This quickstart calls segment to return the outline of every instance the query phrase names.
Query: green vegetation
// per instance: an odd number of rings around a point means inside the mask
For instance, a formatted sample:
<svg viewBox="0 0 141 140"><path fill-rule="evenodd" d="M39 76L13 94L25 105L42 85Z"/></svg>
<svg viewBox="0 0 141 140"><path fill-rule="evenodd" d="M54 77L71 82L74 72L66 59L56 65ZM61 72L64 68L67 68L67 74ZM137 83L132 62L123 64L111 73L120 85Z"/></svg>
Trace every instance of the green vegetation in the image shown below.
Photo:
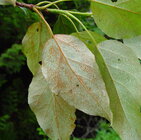
<svg viewBox="0 0 141 140"><path fill-rule="evenodd" d="M118 136L114 130L109 126L109 124L104 121L100 121L99 124L99 128L97 128L97 133L95 138L86 138L88 139L84 138L86 139L82 138L71 138L71 140L120 140L119 136ZM41 128L37 128L38 134L44 137L42 140L47 140L46 135L42 130Z"/></svg>

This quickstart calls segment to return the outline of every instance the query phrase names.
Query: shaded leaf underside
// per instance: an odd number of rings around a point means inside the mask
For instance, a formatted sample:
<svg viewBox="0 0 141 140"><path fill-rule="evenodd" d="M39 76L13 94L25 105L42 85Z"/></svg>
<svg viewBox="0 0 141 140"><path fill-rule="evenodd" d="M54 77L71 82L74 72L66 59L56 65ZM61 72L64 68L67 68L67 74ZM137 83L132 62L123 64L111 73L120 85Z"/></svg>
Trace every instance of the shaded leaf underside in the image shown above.
<svg viewBox="0 0 141 140"><path fill-rule="evenodd" d="M40 22L39 22L32 24L28 29L28 30L26 34L23 39L22 43L23 47L23 52L27 58L27 64L29 68L33 75L35 75L37 73L40 66L39 62L41 61L42 49L43 51L44 46L47 41L47 40L51 38L51 34L50 36L48 29L49 30L44 23Z"/></svg>
<svg viewBox="0 0 141 140"><path fill-rule="evenodd" d="M140 110L141 104L140 98L141 100L141 93L140 95L141 89L141 85L140 81L141 77L141 68L138 60L136 56L131 49L127 47L121 43L116 41L104 41L98 45L99 50L103 57L106 65L109 71L110 76L111 76L114 87L110 87L112 92L108 92L110 99L110 105L113 115L112 127L119 133L120 137L124 140L140 140L141 136L141 114ZM104 77L106 81L108 78L106 73L104 73ZM115 90L111 89L115 87ZM106 83L107 87L108 83Z"/></svg>
<svg viewBox="0 0 141 140"><path fill-rule="evenodd" d="M75 108L69 105L59 96L58 96L52 92L50 90L47 82L43 76L41 71L39 71L34 77L30 85L29 90L28 102L31 108L35 114L39 124L41 127L47 134L52 140L69 140L69 138L75 127L74 123L76 118L75 115Z"/></svg>
<svg viewBox="0 0 141 140"><path fill-rule="evenodd" d="M125 39L123 40L125 45L130 48L132 49L139 59L141 59L141 36L138 36L133 38L127 39Z"/></svg>
<svg viewBox="0 0 141 140"><path fill-rule="evenodd" d="M43 74L48 82L49 82L49 86L52 92L57 94L64 98L69 104L86 113L93 115L101 116L107 118L109 121L111 118L111 113L109 107L109 102L105 87L101 77L93 55L85 45L85 44L76 38L72 36L66 35L56 35L55 34L54 39L50 39L47 43L43 51L43 56L42 61L43 59L42 70Z"/></svg>

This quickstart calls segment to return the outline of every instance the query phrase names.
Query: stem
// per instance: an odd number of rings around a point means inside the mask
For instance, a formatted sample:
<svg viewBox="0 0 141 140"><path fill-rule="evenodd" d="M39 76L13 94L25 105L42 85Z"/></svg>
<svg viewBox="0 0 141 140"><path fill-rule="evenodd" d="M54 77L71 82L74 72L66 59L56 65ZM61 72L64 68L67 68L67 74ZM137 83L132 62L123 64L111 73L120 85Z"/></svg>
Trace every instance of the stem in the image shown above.
<svg viewBox="0 0 141 140"><path fill-rule="evenodd" d="M78 12L66 10L52 9L47 9L48 12L55 13L64 13L64 14L68 12L69 13L77 15L88 16L92 16L92 13L90 12Z"/></svg>
<svg viewBox="0 0 141 140"><path fill-rule="evenodd" d="M39 15L46 25L49 30L50 33L53 37L53 33L49 25L46 20L45 20L43 16L39 11L40 10L47 10L47 12L55 13L59 14L57 13L61 14L66 17L73 25L77 33L78 32L79 32L76 26L70 18L70 17L74 19L81 25L91 38L96 46L96 42L95 40L91 34L80 20L73 15L74 14L86 16L91 16L92 14L93 13L88 13L78 12L65 10L55 9L41 9L45 6L41 7L36 6L42 4L42 2L41 2L36 5L32 4L28 4L24 3L16 2L17 7L18 6L27 8L33 10ZM53 2L45 1L46 3L50 3L44 7L46 7L48 6L55 5L56 7L56 3L57 3L65 1L72 1L70 0L60 0ZM70 16L68 17L67 18L67 14L68 16Z"/></svg>
<svg viewBox="0 0 141 140"><path fill-rule="evenodd" d="M80 20L70 13L67 13L65 14L69 16L78 22L88 34L92 40L94 44L94 52L95 50L96 49L98 48L96 47L97 45L96 41L92 35L87 29L85 26Z"/></svg>
<svg viewBox="0 0 141 140"><path fill-rule="evenodd" d="M53 2L47 1L43 1L38 3L35 5L39 6L43 4L49 4Z"/></svg>
<svg viewBox="0 0 141 140"><path fill-rule="evenodd" d="M41 18L46 25L49 30L50 33L52 37L53 35L53 34L52 30L47 22L44 18L42 14L38 11L39 10L35 8L37 7L33 7L33 9Z"/></svg>
<svg viewBox="0 0 141 140"><path fill-rule="evenodd" d="M36 9L41 10L47 10L48 12L55 13L63 13L67 12L75 15L88 16L92 16L92 13L90 12L78 12L66 10L52 9L46 9L45 7L45 9L42 7L37 6L39 5L29 4L18 2L16 2L16 5L20 7L24 7L29 9L32 10L33 10L33 7L36 7ZM58 1L52 2L46 1L46 3L50 3L49 4L45 6L49 6L53 5L58 6L54 3L56 3L64 1L72 1L70 0L62 0Z"/></svg>
<svg viewBox="0 0 141 140"><path fill-rule="evenodd" d="M38 9L43 10L55 4L62 2L69 1L73 1L71 0L57 0L59 1L52 2L44 6L38 7ZM36 5L38 6L40 5L48 2L45 1L43 2L41 2Z"/></svg>

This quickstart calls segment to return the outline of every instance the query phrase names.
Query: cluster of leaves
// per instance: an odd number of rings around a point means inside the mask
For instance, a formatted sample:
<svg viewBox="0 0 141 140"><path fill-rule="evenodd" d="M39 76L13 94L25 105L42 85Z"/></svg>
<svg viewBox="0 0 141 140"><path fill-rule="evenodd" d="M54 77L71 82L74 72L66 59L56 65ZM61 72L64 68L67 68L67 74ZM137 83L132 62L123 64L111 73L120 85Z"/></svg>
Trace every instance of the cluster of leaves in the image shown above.
<svg viewBox="0 0 141 140"><path fill-rule="evenodd" d="M82 139L83 140L120 140L119 136L118 136L116 132L115 134L115 132L110 126L109 128L109 124L108 124L104 121L100 121L99 124L100 129L97 129L97 134L95 138L86 139ZM74 140L80 140L80 139L76 138L71 139Z"/></svg>
<svg viewBox="0 0 141 140"><path fill-rule="evenodd" d="M28 70L26 66L25 58L21 52L21 45L16 43L21 43L21 40L24 35L26 31L28 26L39 19L37 15L29 10L28 9L15 7L15 8L8 6L0 6L0 39L1 45L0 52L1 50L0 63L0 106L1 106L0 115L2 119L2 123L7 127L2 127L0 130L0 139L3 140L9 139L12 140L25 140L23 139L32 140L38 140L44 138L49 139L45 136L40 135L36 130L37 127L39 127L35 118L35 117L29 108L27 104L27 91L29 83L31 80L31 74ZM77 123L74 137L82 137L86 130L86 126L84 123L83 128L79 128L80 125L83 124L83 120L80 118L85 117L86 119L90 116L77 112L78 119L81 121ZM58 16L53 16L50 12L46 17L49 21L53 27L57 20ZM64 3L59 6L63 8L68 9L67 6L70 8L74 8L75 6L72 2L71 6ZM86 7L83 6L83 2L78 1L79 9L84 7L86 12L87 11ZM25 1L24 2L32 3L36 3L39 1L31 0ZM99 118L97 121L97 117L94 117L93 120L98 125ZM3 117L8 115L7 120L3 122ZM92 20L88 27L92 28L91 24L94 24ZM81 17L81 20L85 20L86 18ZM74 33L74 28L71 27L71 28ZM96 131L93 131L95 136ZM97 127L95 129L99 126L93 125Z"/></svg>
<svg viewBox="0 0 141 140"><path fill-rule="evenodd" d="M110 121L112 126L123 140L140 140L141 134L141 114L140 110L141 106L141 85L140 81L141 77L141 69L139 61L140 57L140 49L138 49L140 41L140 37L135 37L141 34L141 24L139 20L140 14L140 0L135 1L129 0L119 0L115 2L108 0L91 0L91 6L96 24L102 31L111 37L117 39L122 39L124 43L113 40L107 40L94 32L88 31L78 19L74 18L83 26L86 31L84 32L78 32L71 35L62 35L60 34L54 35L50 27L47 22L37 22L30 26L23 40L23 51L27 58L27 63L30 70L34 76L29 88L28 102L31 108L34 112L41 127L52 140L68 140L75 127L75 111L78 109L88 114L103 117ZM66 16L74 17L70 13L66 13ZM43 18L42 15L38 12L37 13ZM133 25L137 25L134 28ZM65 22L69 27L68 23Z"/></svg>
<svg viewBox="0 0 141 140"><path fill-rule="evenodd" d="M28 65L34 76L34 78L30 86L29 91L29 97L28 101L32 109L35 113L38 121L40 125L47 134L53 139L68 139L74 128L75 116L75 110L74 106L78 109L89 114L104 117L110 120L109 116L111 113L109 107L108 99L105 88L93 55L81 41L76 38L72 36L64 35L57 35L53 36L53 39L49 39L48 43L44 47L43 56L40 51L33 48L38 48L46 42L42 39L44 38L39 36L42 35L49 38L48 34L44 35L46 29L41 30L40 28L42 23L36 23L31 26L23 40L24 53L25 53L28 59ZM42 38L39 43L31 44L29 45L31 37L34 31L34 35L33 42L40 41L38 40ZM43 65L38 64L41 60ZM37 57L38 56L42 56L44 59ZM95 97L93 93L96 90ZM32 52L33 53L29 53L31 48ZM86 31L83 33L87 35ZM103 108L100 108L102 104ZM66 121L64 126L64 121ZM51 122L50 124L47 122ZM94 107L97 106L97 108Z"/></svg>
<svg viewBox="0 0 141 140"><path fill-rule="evenodd" d="M25 57L22 55L21 50L21 45L17 44L14 44L11 48L7 50L7 52L2 54L0 58L0 67L2 67L7 70L8 73L15 73L20 71L22 66L25 64Z"/></svg>
<svg viewBox="0 0 141 140"><path fill-rule="evenodd" d="M97 130L97 135L95 139L96 140L120 140L119 136L117 134L109 125L110 124L105 123L107 122L101 121L100 123L100 127L99 125L100 129Z"/></svg>

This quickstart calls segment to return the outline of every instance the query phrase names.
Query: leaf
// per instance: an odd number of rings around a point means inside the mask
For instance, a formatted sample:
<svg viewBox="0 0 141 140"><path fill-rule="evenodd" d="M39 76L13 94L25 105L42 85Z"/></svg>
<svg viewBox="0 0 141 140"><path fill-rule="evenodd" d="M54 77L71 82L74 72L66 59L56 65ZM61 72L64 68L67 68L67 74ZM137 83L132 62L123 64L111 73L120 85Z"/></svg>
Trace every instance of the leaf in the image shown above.
<svg viewBox="0 0 141 140"><path fill-rule="evenodd" d="M105 86L100 74L97 66L95 62L94 56L85 45L85 44L75 37L74 36L66 35L56 35L55 34L54 39L50 39L46 45L43 51L43 55L42 60L43 60L42 69L43 74L48 82L50 88L52 92L57 94L59 95L71 105L80 110L91 115L101 116L107 118L109 121L111 118L111 113L109 107L109 100L106 91Z"/></svg>
<svg viewBox="0 0 141 140"><path fill-rule="evenodd" d="M53 30L54 34L61 34L59 33L66 34L70 34L77 31L75 29L74 27L70 21L62 15L61 14L58 18L58 19L54 26ZM79 25L77 23L73 21L76 25L77 26Z"/></svg>
<svg viewBox="0 0 141 140"><path fill-rule="evenodd" d="M125 39L123 40L125 45L130 48L132 49L139 59L141 59L141 36L138 36L133 38L127 39Z"/></svg>
<svg viewBox="0 0 141 140"><path fill-rule="evenodd" d="M127 38L136 36L141 34L141 21L140 23L141 14L140 9L141 1L139 0L133 1L135 0L117 0L117 2L112 2L112 0L92 0L91 9L92 9L95 21L99 28L105 33L111 37L119 39L123 38Z"/></svg>
<svg viewBox="0 0 141 140"><path fill-rule="evenodd" d="M22 43L23 45L23 52L27 58L27 64L30 70L33 74L34 76L38 70L40 66L39 62L41 61L41 57L42 51L46 42L47 42L47 40L51 38L51 34L50 36L48 29L49 30L44 23L40 22L39 22L32 24L28 29L28 30L26 34L23 39Z"/></svg>
<svg viewBox="0 0 141 140"><path fill-rule="evenodd" d="M92 39L86 31L82 31L84 32L74 33L72 35L78 38L84 43L85 43L85 44L89 49L89 50L93 51L94 47L94 44ZM106 38L105 38L101 35L95 32L89 31L91 35L92 35L95 40L97 44L101 42L106 40Z"/></svg>
<svg viewBox="0 0 141 140"><path fill-rule="evenodd" d="M141 75L141 68L138 59L132 50L121 43L117 41L113 41L109 40L111 41L105 41L99 44L98 47L102 55L105 62L107 69L108 67L108 72L106 71L104 67L100 67L101 73L102 73L109 96L110 100L110 104L113 115L113 119L112 124L113 127L118 133L123 140L140 140L141 136L141 114L140 110L141 104L141 81L140 83ZM109 71L109 76L108 74Z"/></svg>
<svg viewBox="0 0 141 140"><path fill-rule="evenodd" d="M76 118L75 117L75 108L67 104L63 99L52 92L50 90L47 82L43 76L41 71L39 71L34 77L30 85L29 90L28 102L31 108L35 114L37 118L38 122L41 127L47 134L52 140L69 140L69 137L75 127L74 123Z"/></svg>
<svg viewBox="0 0 141 140"><path fill-rule="evenodd" d="M14 5L15 7L16 3L16 0L0 0L0 5Z"/></svg>

